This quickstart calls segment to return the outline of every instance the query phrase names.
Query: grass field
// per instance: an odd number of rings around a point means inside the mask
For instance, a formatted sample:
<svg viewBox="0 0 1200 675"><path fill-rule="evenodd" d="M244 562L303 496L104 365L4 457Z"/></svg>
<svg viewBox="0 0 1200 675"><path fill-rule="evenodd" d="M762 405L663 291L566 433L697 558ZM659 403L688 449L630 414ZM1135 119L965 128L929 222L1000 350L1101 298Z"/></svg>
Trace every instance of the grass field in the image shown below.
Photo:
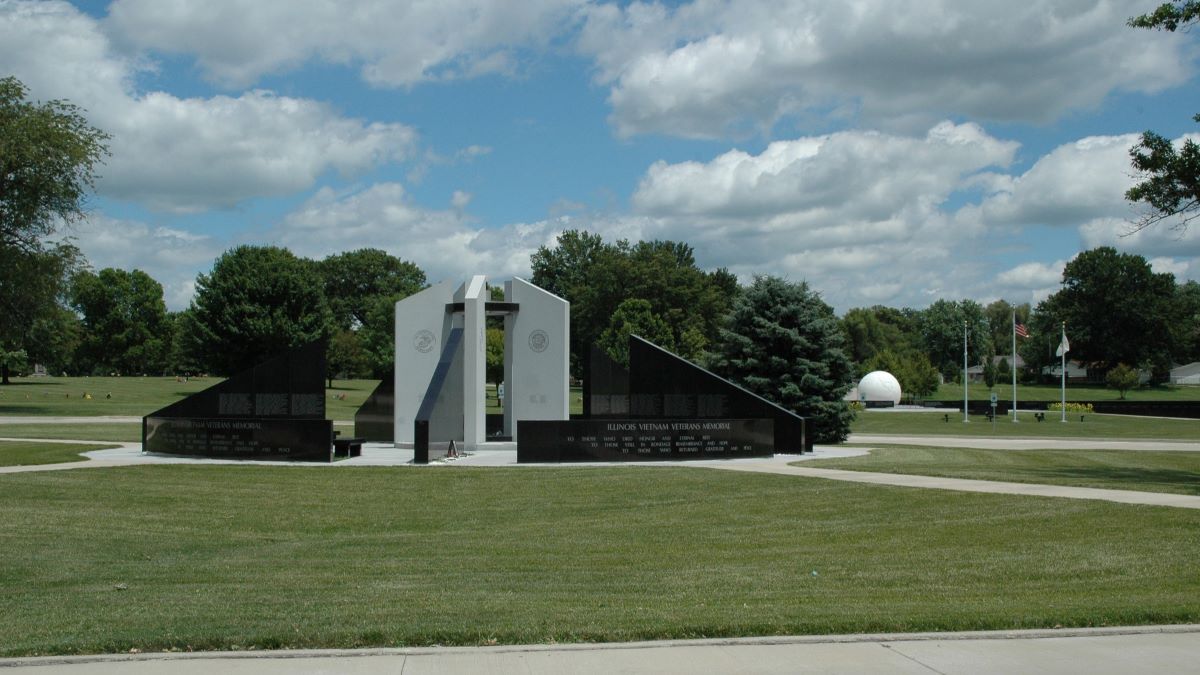
<svg viewBox="0 0 1200 675"><path fill-rule="evenodd" d="M1185 386L1161 385L1135 388L1126 392L1125 400L1136 401L1200 401L1200 386ZM1073 384L1068 384L1066 390L1068 401L1120 401L1120 393L1116 390L1101 386ZM1060 401L1062 392L1059 385L1030 385L1018 384L1018 404L1025 402L1047 402ZM1010 381L998 383L991 391L982 383L968 384L968 399L985 402L994 391L1002 401L1012 401L1012 387ZM963 401L963 388L961 384L947 383L926 399L933 401Z"/></svg>
<svg viewBox="0 0 1200 675"><path fill-rule="evenodd" d="M1019 422L1014 424L1008 417L998 417L993 424L983 416L970 416L971 423L964 423L961 412L949 411L945 414L930 412L898 412L874 410L859 411L851 427L852 433L870 434L925 435L940 435L1005 438L1063 438L1183 440L1194 441L1200 438L1200 420L1089 414L1082 416L1068 413L1066 423L1061 422L1061 416L1047 413L1045 422L1037 422L1031 413L1020 413Z"/></svg>
<svg viewBox="0 0 1200 675"><path fill-rule="evenodd" d="M86 459L79 453L115 447L108 445L46 443L26 442L10 442L0 441L0 466L14 466L47 464L80 461Z"/></svg>
<svg viewBox="0 0 1200 675"><path fill-rule="evenodd" d="M1200 453L1174 452L1101 450L995 450L902 446L876 447L868 456L796 462L798 466L1001 481L1034 483L1200 495Z"/></svg>
<svg viewBox="0 0 1200 675"><path fill-rule="evenodd" d="M189 395L200 391L220 382L221 378L192 378L185 382L172 377L80 377L76 378L28 377L12 379L13 384L0 388L0 415L29 416L144 416ZM334 380L334 386L326 390L326 415L328 419L349 421L378 384L378 380ZM571 391L571 412L582 413L582 392L574 387ZM487 387L488 412L501 413L493 385Z"/></svg>
<svg viewBox="0 0 1200 675"><path fill-rule="evenodd" d="M857 485L824 480L682 468L449 470L148 466L0 477L0 655L166 650L597 641L716 636L978 629L1190 622L1200 620L1200 582L1194 562L1200 541L1200 513L1179 509Z"/></svg>

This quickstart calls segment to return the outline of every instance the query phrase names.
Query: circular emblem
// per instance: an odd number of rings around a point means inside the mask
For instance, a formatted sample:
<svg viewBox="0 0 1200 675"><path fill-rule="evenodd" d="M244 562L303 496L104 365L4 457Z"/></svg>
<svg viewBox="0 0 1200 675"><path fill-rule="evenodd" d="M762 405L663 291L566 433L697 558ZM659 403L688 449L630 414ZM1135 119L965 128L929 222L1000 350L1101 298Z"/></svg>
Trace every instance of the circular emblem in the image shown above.
<svg viewBox="0 0 1200 675"><path fill-rule="evenodd" d="M413 341L413 346L419 353L428 353L434 349L436 339L433 333L429 330L421 330L414 334Z"/></svg>
<svg viewBox="0 0 1200 675"><path fill-rule="evenodd" d="M533 351L540 353L545 351L549 345L549 335L544 331L539 329L532 332L529 337L528 344Z"/></svg>

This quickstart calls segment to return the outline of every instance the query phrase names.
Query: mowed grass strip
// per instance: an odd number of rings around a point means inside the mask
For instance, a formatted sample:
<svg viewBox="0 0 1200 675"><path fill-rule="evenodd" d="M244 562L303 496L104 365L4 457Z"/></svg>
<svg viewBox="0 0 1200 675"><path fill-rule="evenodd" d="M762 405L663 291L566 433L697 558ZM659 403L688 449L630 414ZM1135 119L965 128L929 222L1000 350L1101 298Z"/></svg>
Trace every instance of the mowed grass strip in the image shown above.
<svg viewBox="0 0 1200 675"><path fill-rule="evenodd" d="M12 385L0 387L0 415L29 416L143 416L223 381L220 377L190 378L186 381L170 377L27 377L13 379ZM378 384L378 380L335 380L332 387L326 390L326 413L328 419L349 420Z"/></svg>
<svg viewBox="0 0 1200 675"><path fill-rule="evenodd" d="M58 439L64 440L128 442L141 442L141 423L86 423L30 424L24 423L16 424L0 423L0 438Z"/></svg>
<svg viewBox="0 0 1200 675"><path fill-rule="evenodd" d="M898 446L873 447L871 454L855 457L795 462L795 466L972 479L1200 495L1200 453L1175 451L1079 450L1007 450Z"/></svg>
<svg viewBox="0 0 1200 675"><path fill-rule="evenodd" d="M1036 422L1032 412L1019 413L1019 423L1013 423L1009 417L998 417L994 423L981 416L970 415L970 423L964 423L962 413L951 410L944 412L901 412L865 410L858 412L851 428L852 433L871 434L957 436L997 438L1049 438L1138 439L1195 441L1200 438L1200 419L1171 419L1100 414L1085 414L1082 422L1078 413L1068 414L1066 423L1061 422L1061 413L1047 412L1045 422Z"/></svg>
<svg viewBox="0 0 1200 675"><path fill-rule="evenodd" d="M82 461L88 459L80 453L114 447L110 445L48 443L5 441L0 441L0 466L19 466L49 464Z"/></svg>
<svg viewBox="0 0 1200 675"><path fill-rule="evenodd" d="M848 484L825 480L685 468L635 467L609 469L313 468L147 466L0 477L0 655L170 650L569 642L786 634L979 629L1192 622L1200 620L1200 578L1196 573L1200 515L1190 510Z"/></svg>

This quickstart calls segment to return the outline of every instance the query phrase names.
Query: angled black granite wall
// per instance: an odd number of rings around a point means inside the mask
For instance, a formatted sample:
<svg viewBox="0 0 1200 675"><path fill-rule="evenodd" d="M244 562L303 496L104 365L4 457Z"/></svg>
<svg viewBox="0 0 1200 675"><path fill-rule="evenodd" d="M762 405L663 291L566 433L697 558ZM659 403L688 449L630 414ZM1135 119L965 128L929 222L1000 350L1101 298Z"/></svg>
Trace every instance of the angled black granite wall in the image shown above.
<svg viewBox="0 0 1200 675"><path fill-rule="evenodd" d="M812 441L807 437L804 418L639 337L630 335L629 418L740 418L744 419L767 418L774 420L775 452L793 454L812 451Z"/></svg>
<svg viewBox="0 0 1200 675"><path fill-rule="evenodd" d="M143 418L143 450L147 452L182 455L267 460L332 461L332 422L325 419L325 344L317 342L293 349L153 413Z"/></svg>
<svg viewBox="0 0 1200 675"><path fill-rule="evenodd" d="M463 328L454 328L449 333L438 363L414 421L414 464L427 464L433 459L438 459L447 456L450 441L464 442L464 430L462 356Z"/></svg>
<svg viewBox="0 0 1200 675"><path fill-rule="evenodd" d="M356 412L354 418L355 428L354 435L367 441L382 442L393 442L394 435L394 373L388 373Z"/></svg>
<svg viewBox="0 0 1200 675"><path fill-rule="evenodd" d="M637 336L630 336L630 368L626 370L595 346L591 350L588 375L584 383L584 418L589 419L754 419L768 418L774 421L775 452L784 453L812 452L812 446L803 418Z"/></svg>

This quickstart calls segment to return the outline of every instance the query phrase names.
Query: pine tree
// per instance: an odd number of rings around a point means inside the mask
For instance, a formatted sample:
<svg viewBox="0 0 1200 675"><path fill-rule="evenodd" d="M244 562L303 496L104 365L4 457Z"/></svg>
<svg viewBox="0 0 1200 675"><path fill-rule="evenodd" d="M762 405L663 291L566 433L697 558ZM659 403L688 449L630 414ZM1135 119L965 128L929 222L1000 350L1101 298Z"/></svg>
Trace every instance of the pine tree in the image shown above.
<svg viewBox="0 0 1200 675"><path fill-rule="evenodd" d="M714 345L713 367L716 372L751 391L807 418L811 436L818 443L837 443L847 438L854 413L843 398L852 385L852 364L846 352L844 335L831 307L804 283L790 283L777 277L759 276L736 300L725 327L721 329Z"/></svg>

